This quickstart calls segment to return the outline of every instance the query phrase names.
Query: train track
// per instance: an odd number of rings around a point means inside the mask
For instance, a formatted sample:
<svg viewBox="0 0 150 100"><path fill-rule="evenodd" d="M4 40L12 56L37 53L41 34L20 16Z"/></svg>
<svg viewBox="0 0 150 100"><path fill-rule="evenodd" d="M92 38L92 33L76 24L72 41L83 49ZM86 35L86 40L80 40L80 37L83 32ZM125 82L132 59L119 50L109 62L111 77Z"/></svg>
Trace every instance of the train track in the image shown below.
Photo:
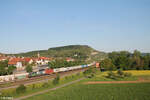
<svg viewBox="0 0 150 100"><path fill-rule="evenodd" d="M12 88L16 88L18 85L22 84L27 85L36 83L40 82L44 82L45 81L51 80L56 77L56 74L51 74L49 75L45 75L36 77L28 78L27 78L23 80L18 80L16 81L3 84L0 84L0 90ZM85 71L85 70L89 68L82 68L84 69L79 69L66 72L62 72L60 73L59 74L61 78L67 76L77 73ZM9 83L9 87L8 85Z"/></svg>

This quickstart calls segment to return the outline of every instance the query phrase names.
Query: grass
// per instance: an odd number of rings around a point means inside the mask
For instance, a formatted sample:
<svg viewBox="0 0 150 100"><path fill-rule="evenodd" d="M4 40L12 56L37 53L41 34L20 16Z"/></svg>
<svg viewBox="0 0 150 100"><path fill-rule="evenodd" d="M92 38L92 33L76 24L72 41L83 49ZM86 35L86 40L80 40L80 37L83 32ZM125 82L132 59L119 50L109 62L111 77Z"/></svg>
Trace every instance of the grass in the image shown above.
<svg viewBox="0 0 150 100"><path fill-rule="evenodd" d="M60 79L59 84L55 85L52 84L52 80L48 81L47 84L48 82L48 87L42 87L42 86L45 82L38 83L34 84L35 86L34 90L32 87L33 87L33 84L26 86L27 88L26 92L21 94L17 94L16 91L16 89L14 88L4 90L0 91L1 94L3 94L3 96L9 96L15 98L28 95L33 93L47 89L53 88L57 86L62 85L66 83L70 82L74 80L76 80L84 76L83 75L81 72L79 75L75 74L65 77Z"/></svg>
<svg viewBox="0 0 150 100"><path fill-rule="evenodd" d="M150 94L149 96L150 90L150 84L146 83L136 84L103 84L89 85L85 85L80 83L59 89L55 91L49 92L45 94L40 95L31 97L25 100L150 100Z"/></svg>
<svg viewBox="0 0 150 100"><path fill-rule="evenodd" d="M103 84L87 85L83 84L83 82L92 81L118 81L123 80L123 81L127 80L133 81L131 80L136 80L140 78L148 80L150 80L150 71L137 71L134 70L130 71L124 71L126 72L130 72L132 75L132 77L125 78L117 80L109 79L105 77L107 74L107 72L97 72L97 73L94 78L88 79L86 79L80 82L63 88L43 94L26 99L27 100L61 100L93 100L91 99L96 100L150 100L150 95L149 97L150 89L150 84L146 83L119 84ZM51 81L47 82L49 83L49 86L47 87L42 87L42 84L44 83L37 83L35 89L32 89L32 85L28 85L27 88L27 92L23 94L15 94L15 89L13 89L5 90L8 92L2 91L9 94L9 96L13 96L14 98L27 95L30 94L40 91L56 87L57 86L76 80L84 76L81 74L79 75L70 76L66 78L62 78L59 84L57 85L53 85Z"/></svg>
<svg viewBox="0 0 150 100"><path fill-rule="evenodd" d="M127 77L122 79L115 80L107 78L106 77L108 72L107 71L105 72L98 72L96 76L94 78L90 79L86 79L86 81L134 81L139 79L140 78L146 79L150 79L150 70L138 70L140 71L136 70L129 70L127 71L123 71L126 72L130 73L133 75L131 77ZM115 70L114 72L116 72Z"/></svg>
<svg viewBox="0 0 150 100"><path fill-rule="evenodd" d="M119 84L103 84L87 85L83 84L84 82L91 81L114 81L114 80L106 78L107 72L102 73L100 72L99 71L95 77L90 79L86 79L80 82L63 88L53 91L43 94L31 97L25 100L150 100L150 94L149 96L150 90L150 84L148 83L137 83ZM132 73L133 76L128 78L118 80L136 80L139 78L148 79L149 81L150 77L150 71L125 71Z"/></svg>

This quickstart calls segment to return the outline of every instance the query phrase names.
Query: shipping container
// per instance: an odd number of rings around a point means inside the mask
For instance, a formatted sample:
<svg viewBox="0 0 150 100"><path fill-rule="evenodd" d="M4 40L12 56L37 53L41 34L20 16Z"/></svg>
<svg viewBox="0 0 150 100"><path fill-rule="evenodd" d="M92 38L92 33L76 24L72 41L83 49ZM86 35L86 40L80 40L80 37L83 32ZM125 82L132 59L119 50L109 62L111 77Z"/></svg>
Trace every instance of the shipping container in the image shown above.
<svg viewBox="0 0 150 100"><path fill-rule="evenodd" d="M53 69L45 69L45 74L52 74L54 72Z"/></svg>
<svg viewBox="0 0 150 100"><path fill-rule="evenodd" d="M57 73L60 72L60 68L55 68L57 69L52 70Z"/></svg>
<svg viewBox="0 0 150 100"><path fill-rule="evenodd" d="M87 66L85 65L81 65L82 68L85 68Z"/></svg>
<svg viewBox="0 0 150 100"><path fill-rule="evenodd" d="M65 67L61 68L60 67L60 72L63 72L67 71L67 68L63 68Z"/></svg>
<svg viewBox="0 0 150 100"><path fill-rule="evenodd" d="M29 74L29 78L32 77L34 77L38 75L37 72L32 72Z"/></svg>

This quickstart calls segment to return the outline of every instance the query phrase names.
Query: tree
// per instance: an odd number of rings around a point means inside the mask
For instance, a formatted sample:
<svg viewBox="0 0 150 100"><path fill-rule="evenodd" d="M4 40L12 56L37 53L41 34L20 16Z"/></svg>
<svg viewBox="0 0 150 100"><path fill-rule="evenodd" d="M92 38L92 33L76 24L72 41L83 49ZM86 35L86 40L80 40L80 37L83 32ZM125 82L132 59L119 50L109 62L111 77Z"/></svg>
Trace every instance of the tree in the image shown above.
<svg viewBox="0 0 150 100"><path fill-rule="evenodd" d="M113 64L111 59L108 58L104 60L101 62L101 67L105 69L106 70L115 70L115 68L114 64Z"/></svg>
<svg viewBox="0 0 150 100"><path fill-rule="evenodd" d="M12 65L13 66L9 66L7 70L7 74L9 75L13 73L13 72L16 68L16 67Z"/></svg>
<svg viewBox="0 0 150 100"><path fill-rule="evenodd" d="M141 55L140 51L136 50L134 50L133 56L136 57L141 57Z"/></svg>
<svg viewBox="0 0 150 100"><path fill-rule="evenodd" d="M26 70L28 73L32 72L32 70L33 70L31 65L27 65Z"/></svg>
<svg viewBox="0 0 150 100"><path fill-rule="evenodd" d="M7 73L8 61L7 60L5 61L0 61L0 75L7 75Z"/></svg>

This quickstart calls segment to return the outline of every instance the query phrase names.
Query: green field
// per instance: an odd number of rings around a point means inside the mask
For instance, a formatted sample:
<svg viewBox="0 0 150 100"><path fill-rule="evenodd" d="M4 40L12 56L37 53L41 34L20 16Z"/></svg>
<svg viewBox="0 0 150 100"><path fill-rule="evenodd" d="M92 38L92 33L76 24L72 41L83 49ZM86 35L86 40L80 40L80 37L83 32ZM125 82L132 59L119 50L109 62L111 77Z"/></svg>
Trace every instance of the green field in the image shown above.
<svg viewBox="0 0 150 100"><path fill-rule="evenodd" d="M80 82L63 88L53 91L43 94L26 99L27 100L150 100L150 94L149 96L150 90L150 83L136 83L118 84L95 84L91 85L83 84L84 82L91 81L113 81L108 79L107 80L104 76L107 74L105 73L98 73L95 78L91 79L86 79ZM149 79L150 77L150 71L130 71L134 76L131 77L124 80L135 80L139 78L137 77L143 77L141 78Z"/></svg>
<svg viewBox="0 0 150 100"><path fill-rule="evenodd" d="M149 96L150 90L150 84L148 83L141 83L139 84L100 84L92 85L76 84L51 92L44 94L36 96L26 99L27 100L150 100L150 94Z"/></svg>

